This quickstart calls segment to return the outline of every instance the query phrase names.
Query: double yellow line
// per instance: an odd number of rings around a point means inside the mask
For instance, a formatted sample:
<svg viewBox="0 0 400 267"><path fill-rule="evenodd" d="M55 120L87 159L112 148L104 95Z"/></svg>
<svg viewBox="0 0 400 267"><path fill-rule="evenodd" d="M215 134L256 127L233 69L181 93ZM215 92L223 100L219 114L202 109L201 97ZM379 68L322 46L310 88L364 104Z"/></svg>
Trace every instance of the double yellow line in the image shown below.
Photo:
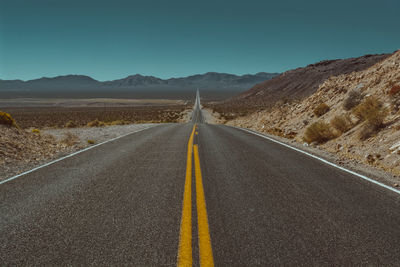
<svg viewBox="0 0 400 267"><path fill-rule="evenodd" d="M202 179L198 149L198 145L193 145L193 141L197 126L195 124L194 126L188 142L187 161L186 175L184 193L182 213L180 233L180 238L178 252L178 266L192 266L193 261L192 250L192 183L192 155L194 151L195 180L196 182L196 200L198 224L199 253L200 263L201 266L214 266L214 263L211 244L206 207L203 184Z"/></svg>

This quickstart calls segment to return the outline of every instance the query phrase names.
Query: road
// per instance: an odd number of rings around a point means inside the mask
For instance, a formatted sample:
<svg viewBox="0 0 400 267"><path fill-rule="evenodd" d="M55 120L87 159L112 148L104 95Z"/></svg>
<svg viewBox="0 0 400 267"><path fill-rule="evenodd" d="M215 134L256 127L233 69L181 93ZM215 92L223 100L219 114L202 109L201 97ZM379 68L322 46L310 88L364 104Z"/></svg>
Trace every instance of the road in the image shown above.
<svg viewBox="0 0 400 267"><path fill-rule="evenodd" d="M239 129L221 125L205 124L201 114L199 96L197 96L192 122L184 124L167 124L158 126L112 141L14 179L0 185L0 265L99 265L174 266L178 263L183 266L233 266L400 266L400 195L384 188L261 137Z"/></svg>

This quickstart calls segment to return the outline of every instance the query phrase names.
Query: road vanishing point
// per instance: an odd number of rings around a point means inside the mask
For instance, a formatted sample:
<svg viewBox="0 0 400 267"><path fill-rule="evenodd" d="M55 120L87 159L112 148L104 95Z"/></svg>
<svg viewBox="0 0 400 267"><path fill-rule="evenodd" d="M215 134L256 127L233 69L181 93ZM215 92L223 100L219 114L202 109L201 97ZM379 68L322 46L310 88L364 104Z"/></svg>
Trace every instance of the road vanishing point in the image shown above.
<svg viewBox="0 0 400 267"><path fill-rule="evenodd" d="M400 266L400 195L395 192L248 131L228 126L207 124L202 115L199 93L197 93L191 122L183 124L162 124L124 136L45 166L0 184L0 266L22 265L71 266L95 265L100 266L335 266Z"/></svg>

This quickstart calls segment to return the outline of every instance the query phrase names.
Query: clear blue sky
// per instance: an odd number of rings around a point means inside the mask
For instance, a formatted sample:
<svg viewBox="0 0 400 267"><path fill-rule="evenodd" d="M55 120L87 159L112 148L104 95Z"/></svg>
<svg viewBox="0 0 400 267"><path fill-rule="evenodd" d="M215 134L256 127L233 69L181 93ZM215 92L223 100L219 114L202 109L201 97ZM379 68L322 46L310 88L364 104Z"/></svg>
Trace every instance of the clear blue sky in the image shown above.
<svg viewBox="0 0 400 267"><path fill-rule="evenodd" d="M261 72L280 72L326 59L354 57L370 53L385 53L400 49L400 0L329 0L279 0L273 1L263 0L231 1L211 0L192 1L162 0L127 1L119 0L0 0L0 79L28 79L69 74L84 74L100 80L114 79L137 73L165 78L182 76L213 71L240 74Z"/></svg>

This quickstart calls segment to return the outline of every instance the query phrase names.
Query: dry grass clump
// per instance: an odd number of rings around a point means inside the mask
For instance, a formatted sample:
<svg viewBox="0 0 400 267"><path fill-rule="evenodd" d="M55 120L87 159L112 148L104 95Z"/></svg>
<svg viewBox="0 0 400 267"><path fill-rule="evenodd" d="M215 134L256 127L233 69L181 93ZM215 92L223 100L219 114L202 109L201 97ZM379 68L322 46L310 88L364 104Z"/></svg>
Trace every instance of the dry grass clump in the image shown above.
<svg viewBox="0 0 400 267"><path fill-rule="evenodd" d="M32 129L32 131L31 132L36 134L40 134L40 130L38 129Z"/></svg>
<svg viewBox="0 0 400 267"><path fill-rule="evenodd" d="M10 126L16 126L16 122L15 121L11 116L11 115L5 112L0 111L0 124Z"/></svg>
<svg viewBox="0 0 400 267"><path fill-rule="evenodd" d="M316 122L310 125L306 130L303 138L305 142L310 143L315 142L318 144L324 143L336 137L331 128L329 124L321 121L320 122Z"/></svg>
<svg viewBox="0 0 400 267"><path fill-rule="evenodd" d="M350 91L347 97L344 101L343 106L344 109L348 111L360 104L360 103L364 97L360 90L357 89L355 90Z"/></svg>
<svg viewBox="0 0 400 267"><path fill-rule="evenodd" d="M72 121L68 121L65 126L67 128L73 128L77 127L76 123Z"/></svg>
<svg viewBox="0 0 400 267"><path fill-rule="evenodd" d="M346 132L352 128L352 126L353 126L350 118L349 115L346 114L344 115L335 116L330 122L330 125L335 129L341 134Z"/></svg>
<svg viewBox="0 0 400 267"><path fill-rule="evenodd" d="M87 126L90 127L102 127L106 125L105 122L101 121L100 121L97 119L93 120L95 121L91 121L87 123Z"/></svg>
<svg viewBox="0 0 400 267"><path fill-rule="evenodd" d="M382 103L375 97L371 96L366 99L353 110L354 115L361 121L365 121L365 122L360 132L360 140L364 140L368 138L377 133L380 129L384 127L384 121L388 113L386 108L385 110Z"/></svg>
<svg viewBox="0 0 400 267"><path fill-rule="evenodd" d="M384 108L382 102L377 99L376 97L371 96L366 99L360 104L356 107L354 108L353 113L360 121L368 121L374 124L378 125L382 125L383 121L387 114L387 112Z"/></svg>
<svg viewBox="0 0 400 267"><path fill-rule="evenodd" d="M66 145L69 146L73 146L79 143L79 137L72 133L68 132L64 134L64 138L60 141L61 143Z"/></svg>
<svg viewBox="0 0 400 267"><path fill-rule="evenodd" d="M323 115L329 111L329 109L330 109L328 105L324 103L322 103L318 105L314 110L315 111L313 111L316 116L319 117Z"/></svg>

